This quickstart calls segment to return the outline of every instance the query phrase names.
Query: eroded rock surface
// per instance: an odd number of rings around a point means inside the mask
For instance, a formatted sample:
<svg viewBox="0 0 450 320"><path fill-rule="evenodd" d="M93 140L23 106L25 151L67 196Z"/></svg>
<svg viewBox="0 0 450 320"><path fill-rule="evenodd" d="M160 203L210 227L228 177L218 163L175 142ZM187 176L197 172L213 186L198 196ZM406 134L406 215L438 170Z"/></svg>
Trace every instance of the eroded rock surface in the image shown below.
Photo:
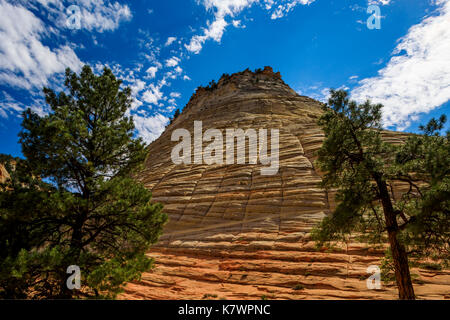
<svg viewBox="0 0 450 320"><path fill-rule="evenodd" d="M6 180L10 178L9 174L5 168L1 163L0 166L0 183L5 183L6 181Z"/></svg>
<svg viewBox="0 0 450 320"><path fill-rule="evenodd" d="M200 299L204 298L247 299L259 299L264 296L271 299L397 299L396 287L382 285L382 290L368 290L366 284L368 265L379 265L383 252L369 249L363 244L351 243L342 249L317 252L309 238L309 230L334 208L334 193L329 194L318 186L321 176L314 166L314 153L321 145L325 135L316 124L321 112L320 103L307 97L300 96L282 81L281 77L269 67L259 72L246 71L230 76L224 76L213 89L200 88L191 99L181 114L149 148L150 153L145 169L138 178L153 192L154 201L162 202L170 218L160 242L148 254L156 259L156 269L144 274L141 281L128 284L122 299ZM226 128L279 129L280 135L278 175L264 176L260 174L261 165L208 165L204 164L176 165L171 162L171 150L178 142L171 142L171 133L178 128L185 128L193 134L193 121L203 121L203 131L212 128L221 129L224 133ZM418 298L450 298L450 272L416 269L412 272L417 275L415 287ZM406 135L400 133L386 132L385 139L394 143L400 143Z"/></svg>

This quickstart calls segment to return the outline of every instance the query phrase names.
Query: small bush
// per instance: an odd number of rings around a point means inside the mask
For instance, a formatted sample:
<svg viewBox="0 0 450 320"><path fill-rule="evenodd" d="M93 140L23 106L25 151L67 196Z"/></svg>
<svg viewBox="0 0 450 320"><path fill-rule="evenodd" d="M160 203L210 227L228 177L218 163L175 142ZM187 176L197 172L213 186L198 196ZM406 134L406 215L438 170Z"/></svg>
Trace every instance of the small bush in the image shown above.
<svg viewBox="0 0 450 320"><path fill-rule="evenodd" d="M294 286L293 290L297 290L295 291L299 290L302 290L306 288L301 284L298 284Z"/></svg>
<svg viewBox="0 0 450 320"><path fill-rule="evenodd" d="M442 270L442 266L440 264L436 263L424 263L420 264L420 267L424 269L436 271L440 271Z"/></svg>

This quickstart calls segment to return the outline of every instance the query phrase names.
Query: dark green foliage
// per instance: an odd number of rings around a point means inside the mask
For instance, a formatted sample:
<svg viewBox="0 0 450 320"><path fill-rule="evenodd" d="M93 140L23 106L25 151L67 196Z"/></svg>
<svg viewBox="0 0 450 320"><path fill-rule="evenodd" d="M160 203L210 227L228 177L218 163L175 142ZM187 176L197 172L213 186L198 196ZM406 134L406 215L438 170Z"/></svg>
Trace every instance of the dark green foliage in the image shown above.
<svg viewBox="0 0 450 320"><path fill-rule="evenodd" d="M2 158L0 162L7 165L11 178L1 186L0 201L0 295L9 298L48 298L101 297L114 298L121 290L125 282L138 279L141 273L150 269L153 261L144 255L151 244L156 242L167 219L160 204L151 204L151 193L131 177L140 167L146 157L145 146L141 140L133 138L134 123L126 114L131 105L131 93L129 88L121 89L121 81L116 79L110 70L105 68L102 75L97 76L86 65L79 76L67 69L65 85L68 91L57 94L50 89L44 88L46 99L52 111L49 115L41 117L29 110L25 111L20 140L26 160ZM68 290L66 286L66 268L72 264L81 268L81 290Z"/></svg>
<svg viewBox="0 0 450 320"><path fill-rule="evenodd" d="M208 89L213 90L217 88L217 82L216 84L215 80L211 80L207 87Z"/></svg>
<svg viewBox="0 0 450 320"><path fill-rule="evenodd" d="M319 157L317 163L326 174L323 179L322 185L327 189L338 188L337 197L339 203L334 214L324 219L320 229L315 230L316 240L344 240L347 235L353 231L364 231L368 228L374 228L379 235L385 226L379 214L379 210L371 204L377 196L377 191L372 181L372 171L384 171L385 159L391 156L392 147L382 143L380 134L381 124L381 105L373 105L368 102L361 106L349 101L345 92L337 91L332 91L332 97L328 105L324 106L324 114L319 121L319 125L325 130L326 139L318 153Z"/></svg>
<svg viewBox="0 0 450 320"><path fill-rule="evenodd" d="M298 284L294 286L293 290L297 290L296 291L305 289L304 285L300 284Z"/></svg>
<svg viewBox="0 0 450 320"><path fill-rule="evenodd" d="M368 101L361 105L349 100L346 91L331 91L331 97L328 103L323 107L324 113L319 122L327 137L318 153L318 165L325 174L322 184L324 188L337 190L336 200L338 204L334 213L323 220L319 227L314 230L313 237L321 245L325 242L345 239L351 234L357 233L360 239L375 244L390 242L390 250L384 264L394 270L401 299L410 299L414 297L409 271L408 258L435 257L439 263L447 263L449 258L450 238L450 150L449 133L442 135L440 133L446 120L444 115L438 120L432 119L428 125L422 128L423 135L411 135L404 144L398 145L389 144L382 141L381 111L382 105L373 105ZM409 190L400 195L394 191L400 182L409 186Z"/></svg>
<svg viewBox="0 0 450 320"><path fill-rule="evenodd" d="M448 264L450 256L450 131L444 135L440 134L446 121L445 114L439 120L433 119L425 126L420 126L423 134L410 137L396 155L394 170L395 176L409 185L409 190L398 202L399 209L405 212L410 218L410 222L403 235L404 241L411 245L414 256L422 257L438 257L444 265Z"/></svg>

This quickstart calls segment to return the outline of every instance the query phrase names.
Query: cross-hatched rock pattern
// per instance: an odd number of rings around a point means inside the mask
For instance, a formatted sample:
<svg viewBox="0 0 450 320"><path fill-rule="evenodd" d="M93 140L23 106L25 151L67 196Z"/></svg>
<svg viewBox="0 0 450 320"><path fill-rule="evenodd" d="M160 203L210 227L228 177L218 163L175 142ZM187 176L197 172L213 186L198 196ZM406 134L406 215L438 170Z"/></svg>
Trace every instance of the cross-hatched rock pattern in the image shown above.
<svg viewBox="0 0 450 320"><path fill-rule="evenodd" d="M334 193L320 188L321 175L314 166L315 154L325 137L317 122L321 114L320 102L297 94L269 67L255 72L247 70L230 76L225 75L209 88L199 88L181 113L157 140L149 146L149 155L144 169L137 178L153 191L153 200L164 204L164 209L170 219L159 242L148 254L156 259L156 269L143 275L141 281L128 284L122 299L200 299L204 298L245 299L259 299L263 297L270 299L395 299L398 293L394 286L383 286L381 290L368 290L366 283L368 265L379 265L384 253L355 242L338 249L317 251L309 236L311 229L325 216L331 213L334 207ZM262 164L189 164L175 165L171 159L172 148L179 142L171 141L172 132L179 128L188 129L194 137L194 121L202 121L203 131L214 128L222 131L224 136L227 128L279 130L279 169L276 175L261 175ZM414 269L416 292L419 298L450 298L450 272ZM403 133L387 132L383 135L386 141L399 144L406 137ZM268 138L269 154L272 152Z"/></svg>

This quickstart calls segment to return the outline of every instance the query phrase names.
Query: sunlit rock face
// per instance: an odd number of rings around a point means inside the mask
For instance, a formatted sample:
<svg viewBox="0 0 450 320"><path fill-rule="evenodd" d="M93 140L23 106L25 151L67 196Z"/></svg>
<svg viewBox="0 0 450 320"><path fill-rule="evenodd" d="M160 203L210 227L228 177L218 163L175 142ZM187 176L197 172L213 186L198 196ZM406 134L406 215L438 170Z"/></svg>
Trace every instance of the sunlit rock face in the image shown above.
<svg viewBox="0 0 450 320"><path fill-rule="evenodd" d="M5 168L1 163L0 165L0 183L5 183L6 181L9 177L9 175Z"/></svg>
<svg viewBox="0 0 450 320"><path fill-rule="evenodd" d="M362 299L397 298L396 287L383 285L381 290L368 290L366 283L368 265L379 265L383 252L367 248L364 244L351 242L339 249L317 251L309 236L310 230L325 216L331 213L334 207L334 193L320 188L321 174L314 166L315 154L324 139L324 134L316 123L321 114L321 102L299 95L283 82L279 73L274 73L269 66L258 72L244 71L230 76L224 75L211 89L201 88L194 94L182 113L149 148L149 155L144 169L137 178L153 192L153 200L164 204L164 209L170 219L159 242L148 254L156 259L156 267L152 272L143 274L142 281L128 284L122 299L200 299L204 298L247 299L260 299L264 296L270 299ZM261 175L262 164L191 164L175 165L171 159L171 151L179 142L171 140L173 130L184 128L194 136L194 121L202 121L203 131L214 128L224 132L230 128L279 130L279 169L275 175ZM432 272L424 270L413 270L419 276L415 288L419 298L449 298L450 276L448 272ZM399 143L406 137L402 133L387 132L383 135L388 142ZM203 142L203 148L210 143Z"/></svg>

